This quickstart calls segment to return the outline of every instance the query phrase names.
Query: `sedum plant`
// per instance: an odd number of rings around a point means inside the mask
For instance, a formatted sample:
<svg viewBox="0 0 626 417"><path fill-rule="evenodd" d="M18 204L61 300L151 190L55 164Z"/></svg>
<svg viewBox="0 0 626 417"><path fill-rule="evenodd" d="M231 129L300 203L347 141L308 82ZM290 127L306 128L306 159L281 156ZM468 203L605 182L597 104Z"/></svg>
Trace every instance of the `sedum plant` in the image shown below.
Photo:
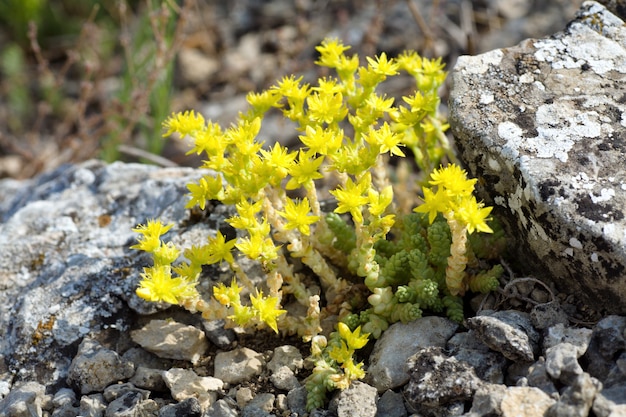
<svg viewBox="0 0 626 417"><path fill-rule="evenodd" d="M291 75L264 91L246 96L251 108L226 130L192 111L174 114L164 122L165 137L174 133L194 139L190 153L203 154L207 174L188 186L191 195L186 207L205 209L208 200L235 206L236 213L226 221L239 232L236 239L228 239L220 232L194 247L179 248L161 238L173 227L152 219L134 229L139 235L135 248L152 254L155 265L145 268L136 294L149 301L177 304L210 320L225 319L235 326L268 327L277 333L296 334L311 343L312 374L307 378L308 410L323 405L328 391L349 386L350 381L364 377L363 363L355 360L355 353L394 322L408 322L421 316L424 309L445 313L457 322L463 319L462 297L466 291L487 292L497 288L502 266L492 266L485 260L496 258L503 241L502 230L488 223L491 207L485 207L473 197L474 183L457 164L440 165L443 158L455 160L444 133L448 126L436 113L440 102L437 92L445 78L442 61L422 58L416 52L406 52L394 59L383 53L361 65L358 56L344 54L350 48L337 40L324 40L319 47L318 65L335 69L337 77L325 76L312 86ZM295 124L302 146L295 151L277 143L268 148L257 138L264 115L275 108ZM231 283L214 285L212 297L203 299L196 289L204 265L227 263L233 272ZM403 72L415 78L417 90L400 103L376 91L382 82ZM409 149L422 173L430 173L429 180L422 183L422 199L409 176L406 163L390 174L389 157L403 158ZM243 256L259 262L266 276L261 289L255 285L240 264ZM337 205L330 213L322 211L320 200L326 189ZM303 314L291 314L283 307L291 300L302 305ZM322 331L322 322L334 322L334 332ZM470 237L477 232L488 233L477 240ZM294 259L308 268L295 268Z"/></svg>

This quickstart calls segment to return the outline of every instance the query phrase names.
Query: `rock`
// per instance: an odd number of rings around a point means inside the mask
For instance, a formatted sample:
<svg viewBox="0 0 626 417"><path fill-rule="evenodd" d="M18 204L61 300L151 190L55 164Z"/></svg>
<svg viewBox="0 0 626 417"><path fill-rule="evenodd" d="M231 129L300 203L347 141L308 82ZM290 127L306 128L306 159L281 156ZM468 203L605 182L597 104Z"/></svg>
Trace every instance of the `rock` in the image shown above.
<svg viewBox="0 0 626 417"><path fill-rule="evenodd" d="M300 383L292 370L287 366L282 366L279 368L270 375L270 380L275 387L279 389L288 391L295 388L299 387Z"/></svg>
<svg viewBox="0 0 626 417"><path fill-rule="evenodd" d="M609 372L606 378L601 381L606 389L607 388L612 387L616 385L622 385L625 380L626 382L626 351L623 351L617 358L615 362L611 367Z"/></svg>
<svg viewBox="0 0 626 417"><path fill-rule="evenodd" d="M504 393L500 406L503 417L514 417L518 416L533 417L543 417L547 411L555 402L555 401L539 389L530 387L509 387Z"/></svg>
<svg viewBox="0 0 626 417"><path fill-rule="evenodd" d="M559 400L549 408L545 417L586 417L592 405L597 392L601 389L601 383L596 379L592 377L587 373L582 373L573 380L571 385L567 387L561 395Z"/></svg>
<svg viewBox="0 0 626 417"><path fill-rule="evenodd" d="M124 383L122 384L117 384L109 386L105 389L103 394L105 401L109 402L109 403L121 397L130 392L140 394L142 400L148 399L150 395L150 391L145 390L137 388L133 384L129 383Z"/></svg>
<svg viewBox="0 0 626 417"><path fill-rule="evenodd" d="M202 410L208 409L217 399L217 392L221 390L224 385L222 380L214 377L203 377L199 376L191 369L173 368L163 373L163 380L170 390L173 398L179 401L182 401L188 398L196 398L201 406Z"/></svg>
<svg viewBox="0 0 626 417"><path fill-rule="evenodd" d="M68 373L67 382L78 390L83 394L88 394L94 392L101 392L109 385L116 382L130 378L134 373L134 367L132 363L122 361L117 352L105 348L96 341L86 338L80 344L77 354L72 361Z"/></svg>
<svg viewBox="0 0 626 417"><path fill-rule="evenodd" d="M84 395L81 397L79 411L80 409L80 415L86 417L99 417L103 416L106 409L106 404L104 398L102 394L93 394L91 395Z"/></svg>
<svg viewBox="0 0 626 417"><path fill-rule="evenodd" d="M509 311L485 312L479 316L470 318L466 320L467 327L475 331L476 336L486 345L491 349L501 353L507 358L513 361L521 361L530 362L534 360L534 356L538 349L539 335L532 325L528 314L521 312L510 310Z"/></svg>
<svg viewBox="0 0 626 417"><path fill-rule="evenodd" d="M572 383L574 379L583 373L583 369L578 362L578 354L575 346L569 343L561 343L555 346L549 347L546 351L546 358L545 365L547 373L552 378L568 385Z"/></svg>
<svg viewBox="0 0 626 417"><path fill-rule="evenodd" d="M167 405L160 409L158 416L161 417L177 417L181 416L192 417L200 417L203 415L201 406L198 400L193 397L191 397L175 404L171 404ZM213 416L216 414L208 414Z"/></svg>
<svg viewBox="0 0 626 417"><path fill-rule="evenodd" d="M169 320L152 320L141 329L130 332L132 340L140 345L145 349L163 358L185 360L189 361L193 364L196 364L207 350L208 344L204 332L193 326L189 326Z"/></svg>
<svg viewBox="0 0 626 417"><path fill-rule="evenodd" d="M577 357L580 358L587 350L589 346L593 332L591 329L583 328L567 328L562 324L558 324L549 328L548 328L543 340L543 349L545 350L549 348L565 342L575 346Z"/></svg>
<svg viewBox="0 0 626 417"><path fill-rule="evenodd" d="M626 205L626 173L621 168L626 150L626 143L623 137L625 105L622 100L626 74L625 23L598 3L588 1L583 4L576 18L562 32L540 40L527 40L514 47L493 51L473 57L460 57L451 74L452 83L449 104L449 122L461 157L471 174L480 179L479 196L503 222L508 235L518 239L513 248L513 258L523 260L519 268L554 283L560 291L572 294L593 310L626 314L626 219L623 209Z"/></svg>
<svg viewBox="0 0 626 417"><path fill-rule="evenodd" d="M481 380L495 384L501 384L504 380L504 375L507 364L507 360L501 353L492 351L483 343L477 338L474 331L470 331L456 334L449 340L446 346L448 350L448 354L460 361L465 362L474 368L477 375Z"/></svg>
<svg viewBox="0 0 626 417"><path fill-rule="evenodd" d="M158 306L141 301L134 293L142 268L149 265L148 257L128 249L135 239L132 228L150 218L158 217L178 225L187 217L185 206L186 183L202 175L199 171L186 168L161 169L148 165L116 163L109 165L99 161L88 161L77 165L65 165L55 170L23 183L9 194L2 193L0 213L0 288L0 353L9 371L15 375L11 383L23 380L56 386L64 384L76 347L87 334L105 331L121 334L130 327L134 316L128 305L142 312L155 312Z"/></svg>
<svg viewBox="0 0 626 417"><path fill-rule="evenodd" d="M62 388L55 394L52 400L52 405L55 411L52 413L52 417L74 417L80 413L79 409L73 405L75 404L77 399L74 391L68 388Z"/></svg>
<svg viewBox="0 0 626 417"><path fill-rule="evenodd" d="M16 385L10 393L4 399L0 401L0 417L23 417L42 416L42 407L45 397L45 386L35 382L24 382Z"/></svg>
<svg viewBox="0 0 626 417"><path fill-rule="evenodd" d="M390 326L376 343L370 357L366 381L377 388L379 393L398 387L406 383L410 379L406 363L409 357L418 352L421 347L436 346L444 347L447 341L455 332L459 325L445 318L432 316L420 318L412 322L405 324L399 322Z"/></svg>
<svg viewBox="0 0 626 417"><path fill-rule="evenodd" d="M505 385L499 384L484 384L478 388L475 393L470 411L470 417L478 416L497 415L502 415L501 407L501 403L507 388Z"/></svg>
<svg viewBox="0 0 626 417"><path fill-rule="evenodd" d="M616 355L621 351L626 349L626 340L624 335L626 331L626 317L613 315L603 319L594 326L589 346L584 355L584 360L589 364L587 371L593 376L601 381L605 380L616 365L615 360Z"/></svg>
<svg viewBox="0 0 626 417"><path fill-rule="evenodd" d="M338 392L331 401L329 405L329 411L334 412L339 417L375 417L377 412L376 399L377 401L377 389L369 385L359 381L352 381L349 387Z"/></svg>
<svg viewBox="0 0 626 417"><path fill-rule="evenodd" d="M227 400L221 399L215 402L209 409L206 414L212 417L238 417L239 414L237 410L236 405L229 403Z"/></svg>
<svg viewBox="0 0 626 417"><path fill-rule="evenodd" d="M135 374L128 381L139 388L143 388L148 390L162 392L168 390L163 380L162 375L162 371L157 369L147 368L142 366L136 367Z"/></svg>
<svg viewBox="0 0 626 417"><path fill-rule="evenodd" d="M306 408L307 392L305 386L300 386L302 387L295 388L289 391L287 395L287 402L290 409L295 413L299 415L305 415L307 411Z"/></svg>
<svg viewBox="0 0 626 417"><path fill-rule="evenodd" d="M145 399L142 393L137 391L129 391L109 403L105 412L105 417L131 417L145 415L152 415L157 412L158 406L156 402L149 399Z"/></svg>
<svg viewBox="0 0 626 417"><path fill-rule="evenodd" d="M540 357L534 364L529 367L528 373L526 379L528 386L538 388L551 397L558 397L558 391L546 368L546 362L544 357Z"/></svg>
<svg viewBox="0 0 626 417"><path fill-rule="evenodd" d="M206 56L201 52L195 49L187 48L182 48L177 55L179 63L180 73L183 82L189 85L197 85L207 81L219 70L220 63L214 58Z"/></svg>
<svg viewBox="0 0 626 417"><path fill-rule="evenodd" d="M592 410L596 417L607 417L611 416L613 417L626 415L626 384L622 384L607 388L602 389L596 396L593 403Z"/></svg>
<svg viewBox="0 0 626 417"><path fill-rule="evenodd" d="M473 369L467 363L458 361L454 358L446 355L441 347L429 347L420 349L420 351L409 359L410 380L403 390L404 397L410 411L426 415L436 415L443 406L463 410L465 406L465 402L470 400L482 382L476 375Z"/></svg>
<svg viewBox="0 0 626 417"><path fill-rule="evenodd" d="M239 348L228 352L218 352L215 358L214 371L215 377L220 379L226 383L235 384L246 381L255 376L261 374L264 365L264 361L262 355L248 348Z"/></svg>
<svg viewBox="0 0 626 417"><path fill-rule="evenodd" d="M568 315L558 301L550 301L552 302L542 303L533 307L530 313L531 321L534 328L541 330L558 324L567 325L569 321Z"/></svg>
<svg viewBox="0 0 626 417"><path fill-rule="evenodd" d="M274 408L275 395L268 393L261 393L254 396L246 405L242 410L245 415L246 412L250 413L249 409L250 410L256 409L265 411L266 412L271 412Z"/></svg>
<svg viewBox="0 0 626 417"><path fill-rule="evenodd" d="M388 390L381 396L377 403L377 408L376 417L407 417L407 412L404 403L402 395L391 390Z"/></svg>
<svg viewBox="0 0 626 417"><path fill-rule="evenodd" d="M231 349L236 341L236 335L233 329L228 329L224 328L225 324L225 320L202 320L202 324L206 335L209 341L221 349Z"/></svg>
<svg viewBox="0 0 626 417"><path fill-rule="evenodd" d="M275 373L280 368L284 366L288 367L292 372L303 367L304 363L301 352L294 346L285 345L275 348L272 358L267 365L268 370Z"/></svg>

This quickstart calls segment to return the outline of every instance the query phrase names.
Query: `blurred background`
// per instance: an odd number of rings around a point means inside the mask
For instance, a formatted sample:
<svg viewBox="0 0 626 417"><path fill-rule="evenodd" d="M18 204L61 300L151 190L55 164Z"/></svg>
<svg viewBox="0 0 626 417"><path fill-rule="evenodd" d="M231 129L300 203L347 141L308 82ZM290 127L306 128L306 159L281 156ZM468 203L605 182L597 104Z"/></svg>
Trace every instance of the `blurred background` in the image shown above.
<svg viewBox="0 0 626 417"><path fill-rule="evenodd" d="M266 89L285 74L303 75L306 83L314 80L325 71L315 66L316 46L326 37L338 37L362 58L383 52L394 57L408 48L428 57L443 57L449 71L459 55L480 53L517 44L523 39L544 37L563 29L574 16L583 0L172 0L0 0L0 178L28 178L63 164L95 158L153 163L161 165L196 165L198 161L184 155L187 148L178 141L162 138L161 122L172 112L193 109L226 127L246 108L245 93ZM410 79L402 79L384 87L391 96L407 95L415 85ZM282 134L278 117L264 131L269 137ZM447 91L441 93L445 104Z"/></svg>

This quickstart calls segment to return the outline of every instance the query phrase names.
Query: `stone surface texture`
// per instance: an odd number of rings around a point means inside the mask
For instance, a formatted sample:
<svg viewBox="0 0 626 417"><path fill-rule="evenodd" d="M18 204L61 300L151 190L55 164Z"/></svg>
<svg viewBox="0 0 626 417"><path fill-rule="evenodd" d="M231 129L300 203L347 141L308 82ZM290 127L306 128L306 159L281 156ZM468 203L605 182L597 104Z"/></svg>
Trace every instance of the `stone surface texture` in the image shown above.
<svg viewBox="0 0 626 417"><path fill-rule="evenodd" d="M598 3L590 1L584 3L576 17L563 31L544 39L529 39L514 47L496 50L473 57L460 57L451 75L452 84L449 103L451 129L462 158L471 174L479 179L480 197L486 204L495 206L494 213L503 218L508 235L520 238L513 246L527 271L554 282L559 290L574 294L592 309L620 314L626 313L626 171L623 166L626 156L626 27L623 21Z"/></svg>
<svg viewBox="0 0 626 417"><path fill-rule="evenodd" d="M269 341L271 333L249 335L237 329L223 330L223 323L207 323L180 308L145 303L133 294L143 267L150 265L150 258L130 249L135 237L131 228L153 217L175 225L165 238L188 247L216 233L232 213L227 206L213 205L199 220L184 208L187 183L204 173L186 168L163 169L142 165L90 161L65 167L27 181L0 180L0 417L127 416L196 416L209 417L272 416L356 416L399 417L419 412L421 416L498 416L537 415L606 417L624 414L626 386L626 315L610 315L585 329L569 321L568 310L542 308L542 318L521 307L482 315L460 326L440 317L426 317L413 322L391 326L375 344L371 355L367 349L358 352L373 378L353 383L348 390L331 392L324 408L307 412L305 379L311 368L307 349L292 339ZM619 149L618 115L600 97L576 99L574 88L599 88L586 78L608 66L608 62L571 60L561 69L552 68L564 53L600 55L600 48L588 48L584 36L568 41L579 32L602 40L592 44L609 47L619 30L601 6L587 2L580 15L564 32L544 41L529 41L520 47L487 55L483 73L514 88L510 70L534 79L523 88L556 87L555 76L562 72L561 83L572 88L552 97L545 110L532 112L531 102L525 105L531 115L554 110L554 130L564 123L561 114L580 133L571 137L572 149L556 154L560 169L568 166L557 157L580 162L582 142L602 139L583 136L596 121L615 146L604 152ZM480 171L481 178L501 190L554 158L530 165L531 146L538 138L485 152L487 166L501 166L502 175ZM562 252L555 252L551 260L583 272L586 264L574 257L606 238L605 244L589 255L600 267L621 254L607 237L613 236L610 228L590 240L583 239L600 225L572 216L570 226L577 233ZM531 241L542 229L550 238L543 243L553 249L564 231L563 223L537 225L544 218L530 210L549 203L532 200L536 184L527 179L517 193L493 193L504 213L524 212ZM170 353L161 358L134 341L130 332L157 324L164 319L201 341L180 357ZM615 174L615 195L603 202L597 199L613 193L594 188L601 171L598 148L588 145L588 166L598 166L598 178L586 171L588 182L560 183L566 193L560 207L544 211L552 221L569 205L575 205L582 188L603 208L620 200L620 174ZM216 266L207 268L198 290L205 295L216 282L230 282L232 275ZM597 297L619 310L619 287L612 299L601 291L587 290L588 300ZM504 88L494 92L493 101L522 100L522 92L507 94ZM474 72L465 73L473 92L488 91ZM176 330L155 326L152 339L156 345ZM550 42L558 41L568 47L546 62ZM604 72L605 82L620 86L618 63L615 69ZM573 290L584 288L586 275L575 288L568 274L554 276ZM523 47L544 51L535 61L523 59ZM578 101L586 116L577 116L564 104ZM593 272L600 285L608 286L606 268ZM514 196L535 202L522 210ZM558 185L541 188L554 204L557 195L548 191ZM545 295L534 308L556 303ZM501 58L515 50L520 59L513 61ZM507 162L506 155L517 149L519 155ZM486 95L481 106L493 103ZM509 228L522 220L509 219ZM547 146L536 145L537 152L546 150ZM545 78L534 71L546 69ZM476 168L481 160L469 160ZM613 231L622 226L616 219ZM482 124L495 123L484 117ZM512 117L510 123L524 123Z"/></svg>

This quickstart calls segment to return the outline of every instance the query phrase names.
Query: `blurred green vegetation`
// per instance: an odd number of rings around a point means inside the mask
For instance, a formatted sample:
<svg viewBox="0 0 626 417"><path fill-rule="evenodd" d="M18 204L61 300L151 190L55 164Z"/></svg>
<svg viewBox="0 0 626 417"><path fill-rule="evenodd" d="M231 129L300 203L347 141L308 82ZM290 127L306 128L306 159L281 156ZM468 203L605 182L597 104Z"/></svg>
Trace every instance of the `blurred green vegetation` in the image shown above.
<svg viewBox="0 0 626 417"><path fill-rule="evenodd" d="M76 137L83 154L94 148L94 155L82 155L82 158L98 156L110 162L120 158L119 146L123 144L141 148L158 155L163 150L159 124L170 112L171 94L175 56L175 44L181 35L180 24L181 14L191 2L181 6L173 0L124 0L120 1L94 0L0 0L0 126L0 155L19 148L25 155L36 153L37 142L46 137L61 141L70 136ZM28 135L34 139L27 150L22 139ZM62 150L64 145L59 143L57 147Z"/></svg>

